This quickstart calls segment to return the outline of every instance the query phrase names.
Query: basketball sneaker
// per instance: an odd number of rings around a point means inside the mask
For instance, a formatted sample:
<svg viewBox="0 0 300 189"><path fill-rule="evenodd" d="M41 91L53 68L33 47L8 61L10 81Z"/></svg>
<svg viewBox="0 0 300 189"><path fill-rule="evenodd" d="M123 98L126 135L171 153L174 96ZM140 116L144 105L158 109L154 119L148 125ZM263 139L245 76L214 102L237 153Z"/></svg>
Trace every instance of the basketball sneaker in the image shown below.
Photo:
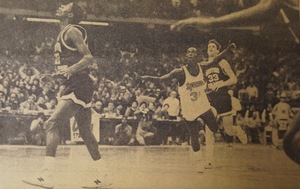
<svg viewBox="0 0 300 189"><path fill-rule="evenodd" d="M208 169L212 169L213 167L212 163L206 163L205 167L203 168Z"/></svg>
<svg viewBox="0 0 300 189"><path fill-rule="evenodd" d="M82 189L97 189L110 188L112 186L112 182L108 180L110 179L107 177L109 176L105 175L100 177L92 177L92 178L85 181L81 184Z"/></svg>
<svg viewBox="0 0 300 189"><path fill-rule="evenodd" d="M48 171L50 170L45 169L38 175L40 176L36 176L29 179L23 179L23 182L30 185L42 188L49 189L53 189L54 187L53 183L52 174Z"/></svg>
<svg viewBox="0 0 300 189"><path fill-rule="evenodd" d="M235 126L234 128L236 128L236 136L238 137L242 144L247 144L248 142L248 140L246 132L239 126Z"/></svg>
<svg viewBox="0 0 300 189"><path fill-rule="evenodd" d="M108 172L108 168L105 160L103 159L101 159L90 163L86 168L87 168L87 174L82 177L81 187L84 189L91 189L106 188L110 188L110 187L112 184L111 176L107 175L109 174L104 174Z"/></svg>

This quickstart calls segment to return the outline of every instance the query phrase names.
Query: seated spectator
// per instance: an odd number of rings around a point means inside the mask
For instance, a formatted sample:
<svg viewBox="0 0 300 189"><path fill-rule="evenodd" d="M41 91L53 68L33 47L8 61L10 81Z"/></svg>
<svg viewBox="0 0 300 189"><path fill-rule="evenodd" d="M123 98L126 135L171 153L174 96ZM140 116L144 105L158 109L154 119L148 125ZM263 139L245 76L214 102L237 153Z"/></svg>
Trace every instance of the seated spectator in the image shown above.
<svg viewBox="0 0 300 189"><path fill-rule="evenodd" d="M42 145L46 145L46 134L44 126L44 123L46 119L45 115L42 113L38 113L38 117L36 119L32 120L30 127L32 141L33 143L34 144L42 146Z"/></svg>
<svg viewBox="0 0 300 189"><path fill-rule="evenodd" d="M5 104L6 108L6 109L13 110L19 110L20 104L20 100L19 102L18 95L16 93L12 92L9 96Z"/></svg>
<svg viewBox="0 0 300 189"><path fill-rule="evenodd" d="M116 117L120 117L121 116L122 117L123 116L125 112L124 111L123 105L122 104L118 104L118 106L116 108Z"/></svg>
<svg viewBox="0 0 300 189"><path fill-rule="evenodd" d="M23 112L25 114L30 113L34 113L40 110L39 109L39 108L35 101L35 96L31 95L27 97L29 98L28 99L20 104L20 108L21 112Z"/></svg>
<svg viewBox="0 0 300 189"><path fill-rule="evenodd" d="M171 91L169 97L164 100L163 105L166 104L170 105L169 106L169 108L167 109L169 117L169 119L174 120L176 120L178 115L179 115L180 107L180 103L178 99L177 98L177 92L175 91Z"/></svg>
<svg viewBox="0 0 300 189"><path fill-rule="evenodd" d="M270 126L271 122L273 119L272 111L273 107L272 109L272 104L270 103L263 109L262 116L262 123L264 127L269 126Z"/></svg>
<svg viewBox="0 0 300 189"><path fill-rule="evenodd" d="M6 108L5 107L5 101L6 103L5 93L2 91L0 91L0 109Z"/></svg>
<svg viewBox="0 0 300 189"><path fill-rule="evenodd" d="M259 113L256 109L254 105L251 105L249 109L249 110L246 111L245 118L245 123L248 131L248 135L249 139L248 141L252 141L252 143L260 143L260 134L261 122L260 118Z"/></svg>
<svg viewBox="0 0 300 189"><path fill-rule="evenodd" d="M41 97L38 97L37 104L40 110L47 110L48 109L46 105L46 102L43 96L39 96Z"/></svg>
<svg viewBox="0 0 300 189"><path fill-rule="evenodd" d="M249 85L250 86L247 86L246 90L248 94L248 101L251 102L255 102L258 98L258 90L256 86L254 84L252 80Z"/></svg>
<svg viewBox="0 0 300 189"><path fill-rule="evenodd" d="M123 116L122 119L121 124L118 124L115 128L115 135L114 139L115 141L115 145L132 145L134 141L132 137L132 128L127 122L127 117Z"/></svg>
<svg viewBox="0 0 300 189"><path fill-rule="evenodd" d="M136 139L139 145L151 145L153 142L154 137L156 134L157 133L157 129L153 126L153 120L152 122L153 115L152 111L149 111L148 107L147 109L147 104L146 102L142 102L139 108L135 113L136 116L139 121L137 130L136 135Z"/></svg>
<svg viewBox="0 0 300 189"><path fill-rule="evenodd" d="M46 103L47 110L54 110L58 102L56 98L52 98L52 100L51 98L49 102L46 102Z"/></svg>
<svg viewBox="0 0 300 189"><path fill-rule="evenodd" d="M290 120L294 117L291 107L287 102L287 96L285 92L282 92L279 98L280 98L280 101L273 107L272 114L274 118L274 127L272 131L272 141L274 146L277 147L279 146L279 141L282 140L284 135L288 129Z"/></svg>
<svg viewBox="0 0 300 189"><path fill-rule="evenodd" d="M101 101L100 100L96 101L93 105L92 110L99 114L102 114L103 112L103 105Z"/></svg>
<svg viewBox="0 0 300 189"><path fill-rule="evenodd" d="M127 117L133 118L134 116L134 114L137 110L138 106L138 102L137 101L133 101L130 107L127 107L125 114L126 118Z"/></svg>
<svg viewBox="0 0 300 189"><path fill-rule="evenodd" d="M272 113L275 119L275 121L282 119L286 119L289 120L294 117L294 115L292 111L291 107L287 102L287 96L285 92L281 93L281 94L279 98L281 100L276 104L275 104L273 108Z"/></svg>
<svg viewBox="0 0 300 189"><path fill-rule="evenodd" d="M115 106L113 102L109 102L107 107L105 109L104 114L105 118L116 118L117 114L117 112L115 108Z"/></svg>

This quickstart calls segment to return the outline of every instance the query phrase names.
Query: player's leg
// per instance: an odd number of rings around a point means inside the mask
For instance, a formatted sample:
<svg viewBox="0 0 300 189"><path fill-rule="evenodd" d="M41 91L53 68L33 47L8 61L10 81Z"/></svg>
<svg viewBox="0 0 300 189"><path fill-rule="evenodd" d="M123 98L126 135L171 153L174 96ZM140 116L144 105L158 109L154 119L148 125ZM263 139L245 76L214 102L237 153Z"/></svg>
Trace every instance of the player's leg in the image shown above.
<svg viewBox="0 0 300 189"><path fill-rule="evenodd" d="M187 130L188 130L191 140L192 151L190 151L190 157L191 161L195 168L195 171L199 173L203 173L204 171L204 164L202 151L200 150L199 133L199 126L201 123L197 120L193 121L186 121Z"/></svg>
<svg viewBox="0 0 300 189"><path fill-rule="evenodd" d="M286 154L294 161L299 164L300 164L300 111L294 118L291 123L290 126L290 128L286 133L283 140L283 148Z"/></svg>
<svg viewBox="0 0 300 189"><path fill-rule="evenodd" d="M233 137L235 133L233 127L233 119L231 114L227 115L222 115L221 118L221 126L224 128L226 141L228 145L228 146L232 146L233 141Z"/></svg>
<svg viewBox="0 0 300 189"><path fill-rule="evenodd" d="M232 143L233 139L233 136L237 135L236 136L238 137L242 144L246 144L248 142L247 135L243 129L239 126L234 126L233 123L233 118L232 114L229 114L222 116L222 125L224 128L225 132L228 136L228 141L226 142Z"/></svg>
<svg viewBox="0 0 300 189"><path fill-rule="evenodd" d="M195 120L196 121L186 121L186 125L191 139L191 145L194 152L198 152L200 150L199 135L199 123L200 125L199 121Z"/></svg>
<svg viewBox="0 0 300 189"><path fill-rule="evenodd" d="M89 108L84 108L82 106L75 116L75 119L77 123L80 135L84 141L89 153L91 156L93 161L89 161L91 162L86 165L86 171L88 171L90 176L88 178L84 178L81 182L82 188L97 188L106 187L111 185L111 182L109 182L106 173L107 175L107 168L105 163L103 159L100 154L98 143L93 133L92 134L91 121L91 109Z"/></svg>
<svg viewBox="0 0 300 189"><path fill-rule="evenodd" d="M209 129L207 125L205 127L205 146L206 147L202 148L203 152L203 156L205 163L205 168L207 169L211 169L214 162L214 146L215 142L214 133Z"/></svg>
<svg viewBox="0 0 300 189"><path fill-rule="evenodd" d="M52 114L50 118L45 122L45 126L47 130L46 147L46 156L48 156L55 157L57 148L60 142L59 126L60 127L66 124L75 114L76 114L81 107L80 105L76 104L71 100L61 100L57 105L55 110Z"/></svg>
<svg viewBox="0 0 300 189"><path fill-rule="evenodd" d="M218 131L218 127L216 111L215 113L211 110L210 110L201 115L201 117L203 120L205 124L205 133L206 145L203 149L203 158L205 162L204 164L205 168L212 168L213 159L214 143L214 133Z"/></svg>
<svg viewBox="0 0 300 189"><path fill-rule="evenodd" d="M44 165L41 171L38 175L33 177L29 179L24 179L24 182L32 185L47 188L53 188L54 183L52 181L52 174L54 169L55 163L55 158L56 152L58 145L60 142L59 131L59 127L64 125L73 115L75 115L79 108L79 105L76 105L73 101L69 100L61 100L57 105L56 109L55 110L51 116L45 123L46 129L47 127L46 150L46 156L44 161Z"/></svg>
<svg viewBox="0 0 300 189"><path fill-rule="evenodd" d="M98 143L93 133L92 134L91 121L91 109L89 108L85 108L81 107L77 114L75 115L75 119L77 123L80 135L84 141L87 148L93 160L97 160L101 159L101 157L98 146Z"/></svg>

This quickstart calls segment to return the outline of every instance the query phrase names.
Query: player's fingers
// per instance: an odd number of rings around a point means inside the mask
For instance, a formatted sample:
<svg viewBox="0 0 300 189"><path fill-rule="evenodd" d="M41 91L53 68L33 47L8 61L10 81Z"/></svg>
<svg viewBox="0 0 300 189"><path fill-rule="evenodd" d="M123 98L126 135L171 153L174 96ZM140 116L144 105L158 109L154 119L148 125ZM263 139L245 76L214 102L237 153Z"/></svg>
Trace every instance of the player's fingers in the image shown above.
<svg viewBox="0 0 300 189"><path fill-rule="evenodd" d="M231 50L235 50L236 48L236 44L235 43L231 43L230 42L229 47Z"/></svg>

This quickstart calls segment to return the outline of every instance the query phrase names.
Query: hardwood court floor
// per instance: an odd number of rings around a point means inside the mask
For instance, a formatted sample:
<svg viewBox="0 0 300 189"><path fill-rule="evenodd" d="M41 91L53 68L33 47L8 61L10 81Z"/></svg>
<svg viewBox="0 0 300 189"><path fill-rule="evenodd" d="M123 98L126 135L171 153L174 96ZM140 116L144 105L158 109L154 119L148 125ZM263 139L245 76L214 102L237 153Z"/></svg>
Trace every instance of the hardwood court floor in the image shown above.
<svg viewBox="0 0 300 189"><path fill-rule="evenodd" d="M300 189L300 166L289 160L282 150L277 150L269 146L257 145L247 145L235 144L233 148L228 147L223 143L217 143L215 147L215 165L214 169L210 169L203 173L196 173L193 166L189 160L189 151L192 149L188 146L150 146L146 147L136 146L128 147L100 146L103 157L107 160L108 168L107 172L112 177L114 189L213 189ZM27 178L36 173L41 168L45 147L27 146L16 146L0 145L0 189L33 189L37 187L27 185L21 182L22 179ZM75 145L73 146L60 146L57 153L56 178L56 185L55 189L75 189L80 188L79 180L84 176L88 176L89 174L85 167L90 158L84 145Z"/></svg>

